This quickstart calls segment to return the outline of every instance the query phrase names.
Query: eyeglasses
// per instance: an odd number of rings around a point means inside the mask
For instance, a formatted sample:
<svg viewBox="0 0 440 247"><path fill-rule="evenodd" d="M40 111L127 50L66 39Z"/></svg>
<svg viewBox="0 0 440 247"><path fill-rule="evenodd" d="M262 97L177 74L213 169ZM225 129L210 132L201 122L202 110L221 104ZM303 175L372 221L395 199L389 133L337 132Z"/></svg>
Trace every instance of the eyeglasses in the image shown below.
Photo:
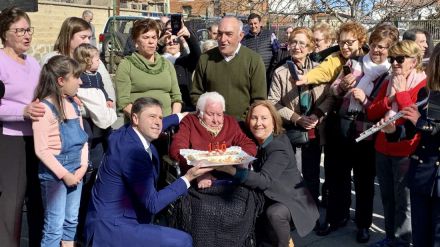
<svg viewBox="0 0 440 247"><path fill-rule="evenodd" d="M26 33L26 32L30 35L32 35L34 32L34 28L32 27L30 27L26 29L24 28L17 28L8 30L8 31L15 32L18 37L24 36Z"/></svg>
<svg viewBox="0 0 440 247"><path fill-rule="evenodd" d="M321 42L322 41L326 39L323 38L321 39L314 39L314 42L317 43Z"/></svg>
<svg viewBox="0 0 440 247"><path fill-rule="evenodd" d="M412 57L406 56L401 55L397 56L388 56L388 60L392 65L394 62L395 61L399 64L405 63L404 62L406 58L414 58Z"/></svg>
<svg viewBox="0 0 440 247"><path fill-rule="evenodd" d="M390 47L378 45L374 43L370 45L372 50L376 49L376 48L381 51L382 51L389 48Z"/></svg>
<svg viewBox="0 0 440 247"><path fill-rule="evenodd" d="M338 42L341 47L345 45L349 46L349 47L353 46L353 45L357 40L355 39L353 40L342 40L338 41Z"/></svg>
<svg viewBox="0 0 440 247"><path fill-rule="evenodd" d="M298 45L300 48L305 48L307 45L305 42L301 41L292 40L294 41L290 42L290 44L289 44L292 48Z"/></svg>
<svg viewBox="0 0 440 247"><path fill-rule="evenodd" d="M171 40L166 44L169 45L175 45L179 44L179 42L178 38L176 38Z"/></svg>

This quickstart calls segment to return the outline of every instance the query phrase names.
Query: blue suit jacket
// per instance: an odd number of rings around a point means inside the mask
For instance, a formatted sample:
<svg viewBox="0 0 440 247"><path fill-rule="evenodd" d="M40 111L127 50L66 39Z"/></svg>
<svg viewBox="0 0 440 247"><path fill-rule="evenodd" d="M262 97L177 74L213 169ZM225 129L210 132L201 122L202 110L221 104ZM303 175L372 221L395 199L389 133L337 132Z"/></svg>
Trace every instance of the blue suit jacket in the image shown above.
<svg viewBox="0 0 440 247"><path fill-rule="evenodd" d="M159 173L159 156L154 146L150 145L153 156L152 160L142 144L141 140L130 125L125 125L109 136L109 147L100 166L97 178L92 191L92 199L90 203L86 221L85 232L87 243L91 243L94 247L105 246L136 246L147 243L139 243L139 238L149 241L148 246L160 246L160 238L155 237L155 231L150 232L150 238L144 238L143 234L148 237L148 229L154 228L150 224L154 215L187 191L186 183L180 178L173 183L160 191L155 190ZM176 115L164 118L163 129L179 123Z"/></svg>

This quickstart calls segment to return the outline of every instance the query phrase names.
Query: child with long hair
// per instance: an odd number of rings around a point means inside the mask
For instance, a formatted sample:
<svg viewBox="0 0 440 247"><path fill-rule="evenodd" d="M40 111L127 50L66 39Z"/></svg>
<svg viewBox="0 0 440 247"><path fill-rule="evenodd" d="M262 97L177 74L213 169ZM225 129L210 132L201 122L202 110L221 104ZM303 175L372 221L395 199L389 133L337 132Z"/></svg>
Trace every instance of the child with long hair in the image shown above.
<svg viewBox="0 0 440 247"><path fill-rule="evenodd" d="M77 92L81 82L79 77L82 71L78 63L69 57L59 55L52 58L43 66L40 76L39 83L36 89L35 97L45 104L46 112L42 118L33 122L33 130L35 141L35 152L40 160L39 175L44 211L44 226L41 247L54 247L65 246L74 246L82 186L82 179L87 169L88 161L88 154L87 135L83 128L79 108L72 98Z"/></svg>

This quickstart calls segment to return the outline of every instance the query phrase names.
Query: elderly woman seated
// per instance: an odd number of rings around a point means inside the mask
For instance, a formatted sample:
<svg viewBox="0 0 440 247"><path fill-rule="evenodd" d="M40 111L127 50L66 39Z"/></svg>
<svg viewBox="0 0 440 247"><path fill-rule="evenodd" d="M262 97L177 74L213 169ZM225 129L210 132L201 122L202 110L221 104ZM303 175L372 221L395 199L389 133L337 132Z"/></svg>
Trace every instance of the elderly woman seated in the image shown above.
<svg viewBox="0 0 440 247"><path fill-rule="evenodd" d="M225 107L225 101L222 95L216 92L206 92L199 99L196 106L197 114L188 114L182 121L179 126L179 131L174 135L170 150L170 157L175 160L179 161L179 165L184 172L189 169L185 159L179 153L180 149L184 149L209 150L209 146L226 144L226 147L235 146L239 146L247 153L252 156L256 155L256 144L244 134L233 116L224 115ZM216 179L209 175L199 180L199 188L209 187L212 183L205 178Z"/></svg>
<svg viewBox="0 0 440 247"><path fill-rule="evenodd" d="M175 213L178 224L175 226L192 234L194 246L249 246L254 240L254 226L255 218L262 209L262 195L237 184L230 175L217 171L198 180L198 189L191 189L186 197L179 202ZM189 114L181 121L178 132L174 135L170 150L170 157L179 161L181 168L186 171L189 167L185 160L179 153L179 149L186 149L209 150L210 145L240 146L245 152L252 156L256 155L256 144L244 134L234 117L224 115L225 107L225 100L218 92L208 92L200 96L196 106L197 114Z"/></svg>

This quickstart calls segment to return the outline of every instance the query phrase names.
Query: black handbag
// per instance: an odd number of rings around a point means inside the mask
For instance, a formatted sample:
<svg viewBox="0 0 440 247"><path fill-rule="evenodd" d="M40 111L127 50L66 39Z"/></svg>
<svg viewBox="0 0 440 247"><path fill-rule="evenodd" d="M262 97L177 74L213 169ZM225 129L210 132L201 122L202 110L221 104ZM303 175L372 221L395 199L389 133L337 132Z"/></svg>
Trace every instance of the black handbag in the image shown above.
<svg viewBox="0 0 440 247"><path fill-rule="evenodd" d="M286 134L288 137L293 146L300 146L309 142L308 131L300 127L294 126L289 127L291 128L286 128Z"/></svg>
<svg viewBox="0 0 440 247"><path fill-rule="evenodd" d="M293 146L300 146L309 142L308 131L302 127L293 125L288 125L290 126L286 126L286 134L290 141ZM314 95L313 95L311 86L306 87L297 87L299 97L299 101L301 114L308 115L310 114L312 108Z"/></svg>

